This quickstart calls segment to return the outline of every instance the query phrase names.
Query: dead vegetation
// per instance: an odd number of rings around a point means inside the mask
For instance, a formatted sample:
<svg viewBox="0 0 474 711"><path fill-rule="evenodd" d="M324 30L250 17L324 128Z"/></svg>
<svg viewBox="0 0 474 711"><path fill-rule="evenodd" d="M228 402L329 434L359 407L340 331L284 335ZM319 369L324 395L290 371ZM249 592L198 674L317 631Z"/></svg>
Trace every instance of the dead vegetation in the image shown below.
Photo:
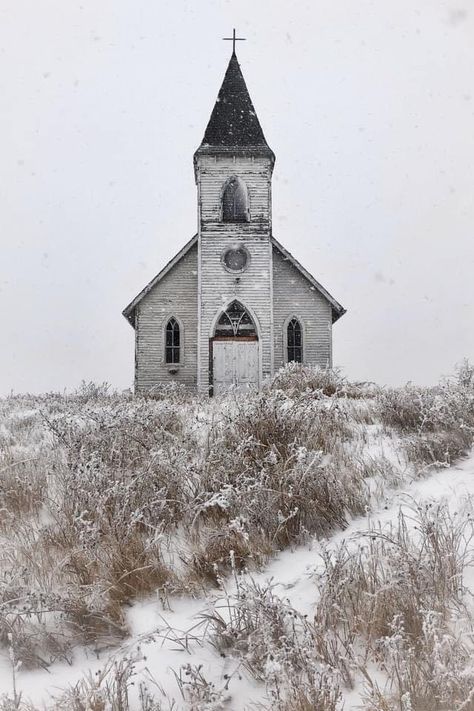
<svg viewBox="0 0 474 711"><path fill-rule="evenodd" d="M456 377L442 382L436 387L417 387L409 385L404 388L380 390L377 399L380 419L385 425L398 431L404 436L404 446L408 456L416 465L437 466L448 466L453 461L466 453L472 445L474 429L474 393L472 367L465 361L457 368Z"/></svg>
<svg viewBox="0 0 474 711"><path fill-rule="evenodd" d="M363 513L389 489L433 466L446 466L472 446L474 427L474 392L468 363L455 378L434 388L377 389L373 384L350 384L338 373L291 365L279 373L264 392L206 401L177 388L158 389L152 398L113 394L106 385L83 384L76 395L8 398L0 402L0 567L0 644L21 660L24 667L47 666L59 658L70 662L75 647L82 643L99 650L117 643L127 632L124 609L136 599L158 591L161 599L221 587L226 574L258 569L279 550L345 528L352 517ZM444 710L465 696L469 675L443 695L430 676L435 645L442 659L449 653L461 669L469 647L450 630L453 609L460 611L463 603L461 541L468 540L466 519L450 520L448 512L416 511L418 536L402 518L396 531L372 531L361 548L344 548L328 555L316 620L308 621L278 603L271 590L247 589L238 601L227 602L227 618L207 619L206 626L218 650L240 654L248 671L268 683L274 709L338 709L341 689L369 657L382 666L396 692L410 694L413 711L423 711L425 702ZM367 709L392 709L391 693L379 689L367 671ZM403 654L414 656L408 675L397 677ZM389 454L391 440L399 451L398 460ZM379 438L385 438L383 451L373 451ZM150 697L143 709L160 709ZM183 682L183 695L192 698L190 687ZM193 684L205 688L196 671Z"/></svg>
<svg viewBox="0 0 474 711"><path fill-rule="evenodd" d="M354 669L366 666L369 659L378 664L386 676L386 691L382 694L366 669L368 708L380 710L400 708L396 701L405 698L413 711L428 709L473 709L474 677L470 662L473 651L474 624L463 579L464 570L472 564L474 527L470 502L466 511L451 514L445 505L416 506L400 511L397 523L370 529L358 539L349 540L334 551L327 551L324 557L325 568L318 580L319 598L314 624L332 652L332 661L337 668L339 660L344 659L341 673L347 673L348 666Z"/></svg>

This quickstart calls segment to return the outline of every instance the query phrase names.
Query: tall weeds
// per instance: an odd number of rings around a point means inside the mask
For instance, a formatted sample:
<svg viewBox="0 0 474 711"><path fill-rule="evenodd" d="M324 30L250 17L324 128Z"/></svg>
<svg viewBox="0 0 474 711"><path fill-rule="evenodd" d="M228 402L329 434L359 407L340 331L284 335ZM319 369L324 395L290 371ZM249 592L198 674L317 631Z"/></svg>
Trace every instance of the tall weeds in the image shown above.
<svg viewBox="0 0 474 711"><path fill-rule="evenodd" d="M263 391L206 401L178 388L157 388L152 396L136 398L111 392L107 384L84 383L75 395L20 396L0 401L0 645L11 649L24 667L47 666L57 659L71 661L75 646L85 643L98 651L127 635L125 610L135 599L158 591L162 600L184 593L195 595L212 587L222 591L227 574L234 574L237 588L202 623L219 653L237 655L248 672L267 684L273 709L340 711L341 689L361 673L366 680L366 704L375 711L394 707L396 695L409 700L411 711L429 708L471 710L469 698L471 639L460 635L455 616L471 631L462 578L472 538L470 518L451 516L444 507L419 508L401 515L396 526L371 530L362 540L325 553L325 571L319 581L319 600L314 620L306 619L277 596L272 586L257 586L244 577L282 549L342 529L390 489L432 466L446 466L472 446L474 427L474 382L469 364L462 364L457 377L432 388L381 389L371 384L350 384L340 373L292 365L279 372ZM182 677L183 703L226 703L194 667ZM85 704L87 680L57 708ZM388 680L382 689L371 677L370 664L376 664ZM93 704L109 703L103 682ZM159 708L148 698L146 711ZM109 698L122 698L112 690Z"/></svg>
<svg viewBox="0 0 474 711"><path fill-rule="evenodd" d="M369 661L375 661L385 673L387 692L382 694L367 672L369 708L378 710L398 708L395 701L405 699L407 709L414 711L473 708L474 675L470 662L473 652L474 628L463 578L465 568L472 564L473 521L469 513L451 514L445 505L428 505L401 512L397 523L370 529L359 542L353 540L340 546L334 553L327 552L324 558L325 568L319 582L319 600L315 617L315 628L334 651L332 657L335 665L340 658L347 670L347 659L353 668L364 668Z"/></svg>

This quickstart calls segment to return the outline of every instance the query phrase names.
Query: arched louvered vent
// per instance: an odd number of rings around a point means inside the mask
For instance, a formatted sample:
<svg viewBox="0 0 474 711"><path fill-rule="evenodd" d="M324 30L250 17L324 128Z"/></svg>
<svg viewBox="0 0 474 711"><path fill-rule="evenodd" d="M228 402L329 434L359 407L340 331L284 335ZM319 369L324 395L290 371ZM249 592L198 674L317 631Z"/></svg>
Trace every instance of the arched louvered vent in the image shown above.
<svg viewBox="0 0 474 711"><path fill-rule="evenodd" d="M222 204L222 218L224 222L245 222L249 221L248 191L245 182L240 178L236 176L232 176L228 181L223 193Z"/></svg>

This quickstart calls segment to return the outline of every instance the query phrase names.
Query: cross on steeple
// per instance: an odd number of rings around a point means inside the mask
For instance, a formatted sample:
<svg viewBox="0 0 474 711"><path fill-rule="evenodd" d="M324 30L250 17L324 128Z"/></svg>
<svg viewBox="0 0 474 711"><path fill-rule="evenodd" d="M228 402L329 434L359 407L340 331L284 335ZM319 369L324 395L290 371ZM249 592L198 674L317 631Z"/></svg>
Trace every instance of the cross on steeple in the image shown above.
<svg viewBox="0 0 474 711"><path fill-rule="evenodd" d="M235 54L235 45L236 41L244 41L247 39L245 38L240 38L236 37L236 31L234 27L233 32L233 36L229 38L221 38L224 40L228 40L233 42L233 54Z"/></svg>

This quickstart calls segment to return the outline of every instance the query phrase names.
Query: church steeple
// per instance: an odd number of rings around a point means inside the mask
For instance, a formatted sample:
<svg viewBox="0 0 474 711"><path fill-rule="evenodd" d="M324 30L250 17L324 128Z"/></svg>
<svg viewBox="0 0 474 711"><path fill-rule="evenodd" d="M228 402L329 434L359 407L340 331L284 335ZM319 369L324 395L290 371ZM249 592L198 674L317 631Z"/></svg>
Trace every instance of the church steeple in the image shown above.
<svg viewBox="0 0 474 711"><path fill-rule="evenodd" d="M227 70L201 144L196 153L226 152L235 150L269 155L274 162L274 155L267 143L251 99L234 50L230 59Z"/></svg>

